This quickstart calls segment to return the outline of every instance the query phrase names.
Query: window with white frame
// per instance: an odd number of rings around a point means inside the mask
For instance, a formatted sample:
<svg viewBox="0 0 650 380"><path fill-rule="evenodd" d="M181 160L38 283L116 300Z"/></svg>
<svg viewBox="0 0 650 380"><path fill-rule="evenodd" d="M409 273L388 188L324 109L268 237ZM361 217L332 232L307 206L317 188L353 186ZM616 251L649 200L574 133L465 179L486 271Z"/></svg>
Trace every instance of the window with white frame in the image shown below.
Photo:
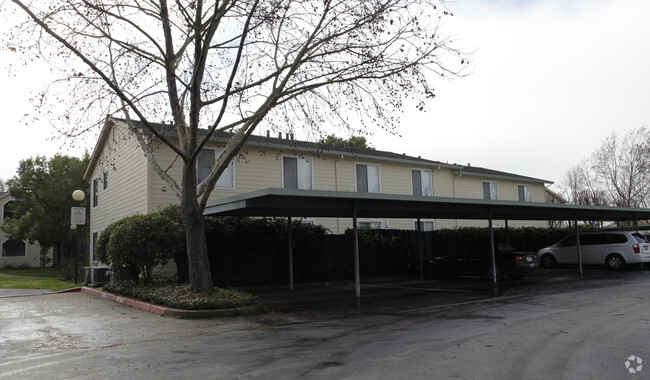
<svg viewBox="0 0 650 380"><path fill-rule="evenodd" d="M302 189L306 189L308 190L313 189L312 172L313 174L312 159L295 157L283 157L283 188Z"/></svg>
<svg viewBox="0 0 650 380"><path fill-rule="evenodd" d="M99 178L94 178L92 184L92 207L97 207L98 205L98 200L99 182Z"/></svg>
<svg viewBox="0 0 650 380"><path fill-rule="evenodd" d="M421 231L434 231L435 227L435 225L434 220L420 220L420 225ZM414 229L418 231L418 223L416 219L414 222Z"/></svg>
<svg viewBox="0 0 650 380"><path fill-rule="evenodd" d="M380 221L359 221L357 225L359 229L382 229L384 224Z"/></svg>
<svg viewBox="0 0 650 380"><path fill-rule="evenodd" d="M415 170L411 170L412 178L412 187L413 195L418 196L433 196L432 177L431 171L425 170L417 170L413 169Z"/></svg>
<svg viewBox="0 0 650 380"><path fill-rule="evenodd" d="M379 166L375 165L360 164L356 164L356 172L357 192L374 193L380 193Z"/></svg>
<svg viewBox="0 0 650 380"><path fill-rule="evenodd" d="M93 253L93 255L92 256L94 261L97 261L96 248L99 233L96 231L93 232L92 233L91 244L91 249Z"/></svg>
<svg viewBox="0 0 650 380"><path fill-rule="evenodd" d="M529 185L518 185L518 195L519 201L526 202L530 202L532 201L531 190L531 186Z"/></svg>
<svg viewBox="0 0 650 380"><path fill-rule="evenodd" d="M482 183L483 195L483 199L498 200L498 189L497 182L491 182L485 181Z"/></svg>
<svg viewBox="0 0 650 380"><path fill-rule="evenodd" d="M197 160L197 173L198 183L200 183L206 179L215 166L218 155L220 155L223 149L207 149L207 148L200 151ZM215 185L215 188L234 188L234 163L232 160L226 169L222 173Z"/></svg>
<svg viewBox="0 0 650 380"><path fill-rule="evenodd" d="M103 189L105 192L108 188L108 171L104 171L103 174L102 181Z"/></svg>

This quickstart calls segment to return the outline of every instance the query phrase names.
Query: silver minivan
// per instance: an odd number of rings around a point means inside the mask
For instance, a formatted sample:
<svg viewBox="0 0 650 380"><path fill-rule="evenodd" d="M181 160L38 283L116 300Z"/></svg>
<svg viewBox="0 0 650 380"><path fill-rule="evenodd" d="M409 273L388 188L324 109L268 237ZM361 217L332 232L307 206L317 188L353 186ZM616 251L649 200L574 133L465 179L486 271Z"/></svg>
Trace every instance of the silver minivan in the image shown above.
<svg viewBox="0 0 650 380"><path fill-rule="evenodd" d="M623 269L626 264L643 263L650 262L650 244L640 233L625 231L611 231L607 232L579 233L582 260L583 264L603 264L612 269ZM576 236L572 234L553 245L539 250L537 254L541 267L551 267L556 264L578 264L578 255L576 245Z"/></svg>

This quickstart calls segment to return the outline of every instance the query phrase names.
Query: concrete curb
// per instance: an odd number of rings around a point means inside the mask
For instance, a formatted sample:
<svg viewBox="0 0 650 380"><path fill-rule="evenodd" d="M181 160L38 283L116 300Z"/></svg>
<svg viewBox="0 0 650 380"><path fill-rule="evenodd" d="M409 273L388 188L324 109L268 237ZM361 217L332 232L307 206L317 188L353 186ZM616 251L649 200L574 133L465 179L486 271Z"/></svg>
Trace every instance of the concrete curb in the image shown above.
<svg viewBox="0 0 650 380"><path fill-rule="evenodd" d="M217 310L182 310L158 306L126 297L119 296L96 289L83 287L64 290L60 292L70 292L79 291L100 298L106 299L141 310L164 316L175 318L185 318L189 319L225 317L236 316L244 316L255 315L263 312L264 310L262 306L258 304L246 307Z"/></svg>

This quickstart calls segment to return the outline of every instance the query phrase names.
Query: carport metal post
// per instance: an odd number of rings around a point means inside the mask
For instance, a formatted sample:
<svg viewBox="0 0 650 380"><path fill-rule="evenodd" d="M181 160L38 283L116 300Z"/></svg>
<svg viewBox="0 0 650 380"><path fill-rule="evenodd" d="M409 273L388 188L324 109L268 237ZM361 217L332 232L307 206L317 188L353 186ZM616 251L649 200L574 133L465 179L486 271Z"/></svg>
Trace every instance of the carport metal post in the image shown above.
<svg viewBox="0 0 650 380"><path fill-rule="evenodd" d="M583 274L583 269L581 253L580 236L578 226L577 217L574 212L574 224L576 240L576 245L578 257L579 269L579 273L581 277Z"/></svg>
<svg viewBox="0 0 650 380"><path fill-rule="evenodd" d="M489 206L488 208L489 226L490 247L492 266L491 271L492 269L493 277L493 283L496 284L497 282L496 262L494 242L493 225L492 213L492 210Z"/></svg>
<svg viewBox="0 0 650 380"><path fill-rule="evenodd" d="M355 202L353 202L353 229L354 253L355 278L355 295L358 300L360 297L360 277L359 254L358 232L357 211L357 207Z"/></svg>
<svg viewBox="0 0 650 380"><path fill-rule="evenodd" d="M289 264L289 289L293 291L294 289L294 285L293 254L292 231L292 217L288 217L288 242Z"/></svg>
<svg viewBox="0 0 650 380"><path fill-rule="evenodd" d="M634 232L639 232L638 220L635 214L634 218L633 223ZM643 270L643 263L641 263L641 266Z"/></svg>
<svg viewBox="0 0 650 380"><path fill-rule="evenodd" d="M419 259L420 275L420 279L424 281L424 246L422 233L422 229L421 220L419 216L417 219L417 227L419 243Z"/></svg>

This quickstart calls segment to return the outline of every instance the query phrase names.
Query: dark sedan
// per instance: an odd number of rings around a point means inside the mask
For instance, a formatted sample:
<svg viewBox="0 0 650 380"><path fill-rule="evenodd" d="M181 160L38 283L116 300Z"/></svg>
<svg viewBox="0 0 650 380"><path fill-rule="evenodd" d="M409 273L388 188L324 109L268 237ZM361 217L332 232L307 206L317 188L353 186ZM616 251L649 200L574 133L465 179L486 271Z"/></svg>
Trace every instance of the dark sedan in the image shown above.
<svg viewBox="0 0 650 380"><path fill-rule="evenodd" d="M479 276L486 277L492 280L493 275L490 252L482 251L484 252L471 251L467 252L432 258L428 262L428 275L433 278L463 276ZM497 280L500 280L507 276L513 279L519 279L525 274L533 271L538 268L537 255L533 252L526 252L517 249L508 244L499 244L495 251Z"/></svg>

